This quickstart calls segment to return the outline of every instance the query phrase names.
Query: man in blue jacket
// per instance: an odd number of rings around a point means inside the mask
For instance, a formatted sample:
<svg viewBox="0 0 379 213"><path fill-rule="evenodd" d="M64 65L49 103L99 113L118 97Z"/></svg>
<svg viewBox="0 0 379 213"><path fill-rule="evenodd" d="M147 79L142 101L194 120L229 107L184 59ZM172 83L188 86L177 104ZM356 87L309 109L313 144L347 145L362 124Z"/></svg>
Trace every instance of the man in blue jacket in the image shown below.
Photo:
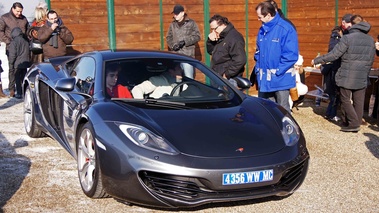
<svg viewBox="0 0 379 213"><path fill-rule="evenodd" d="M297 32L291 24L280 17L280 14L276 12L275 7L269 2L260 2L256 8L257 15L259 20L262 21L262 25L259 30L257 38L257 49L255 55L256 64L255 68L255 72L257 76L258 88L258 96L260 97L269 99L276 102L283 107L289 112L291 112L289 101L289 90L296 86L295 76L294 74L293 67L298 59L299 52L298 49L298 39Z"/></svg>

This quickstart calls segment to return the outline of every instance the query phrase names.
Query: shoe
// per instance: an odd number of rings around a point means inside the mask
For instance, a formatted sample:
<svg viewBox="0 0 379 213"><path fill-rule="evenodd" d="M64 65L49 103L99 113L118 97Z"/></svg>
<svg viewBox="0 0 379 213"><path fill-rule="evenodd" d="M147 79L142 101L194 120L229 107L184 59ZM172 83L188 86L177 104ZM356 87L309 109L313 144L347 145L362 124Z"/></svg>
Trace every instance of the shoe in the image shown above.
<svg viewBox="0 0 379 213"><path fill-rule="evenodd" d="M20 99L22 99L22 95L21 94L17 94L16 93L15 98Z"/></svg>
<svg viewBox="0 0 379 213"><path fill-rule="evenodd" d="M15 91L14 90L10 90L9 98L10 97L11 98L15 96Z"/></svg>
<svg viewBox="0 0 379 213"><path fill-rule="evenodd" d="M0 80L0 98L4 98L8 96L6 95L5 95L2 88L2 84Z"/></svg>
<svg viewBox="0 0 379 213"><path fill-rule="evenodd" d="M337 116L333 116L335 117L329 118L329 120L337 122L341 120L342 119Z"/></svg>
<svg viewBox="0 0 379 213"><path fill-rule="evenodd" d="M341 131L346 132L356 132L360 131L360 127L352 127L346 126L348 127L343 127L339 130Z"/></svg>

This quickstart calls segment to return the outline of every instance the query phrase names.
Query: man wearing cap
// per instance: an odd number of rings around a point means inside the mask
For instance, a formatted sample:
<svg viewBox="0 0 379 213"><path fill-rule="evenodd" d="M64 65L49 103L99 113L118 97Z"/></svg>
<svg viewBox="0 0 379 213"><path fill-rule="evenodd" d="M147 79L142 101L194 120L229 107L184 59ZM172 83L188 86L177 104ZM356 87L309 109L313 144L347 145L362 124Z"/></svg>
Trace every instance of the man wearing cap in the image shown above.
<svg viewBox="0 0 379 213"><path fill-rule="evenodd" d="M343 31L343 34L347 34L349 29L350 29L352 25L351 20L351 19L353 15L351 14L345 14L342 18L341 27Z"/></svg>
<svg viewBox="0 0 379 213"><path fill-rule="evenodd" d="M174 19L170 25L168 31L166 38L169 49L177 53L183 54L191 57L195 58L195 47L196 43L200 40L200 32L198 27L195 21L189 18L185 12L183 6L178 4L174 6L172 13ZM184 73L186 77L193 78L194 76L194 71L192 66L188 64L182 64L182 68L184 69Z"/></svg>

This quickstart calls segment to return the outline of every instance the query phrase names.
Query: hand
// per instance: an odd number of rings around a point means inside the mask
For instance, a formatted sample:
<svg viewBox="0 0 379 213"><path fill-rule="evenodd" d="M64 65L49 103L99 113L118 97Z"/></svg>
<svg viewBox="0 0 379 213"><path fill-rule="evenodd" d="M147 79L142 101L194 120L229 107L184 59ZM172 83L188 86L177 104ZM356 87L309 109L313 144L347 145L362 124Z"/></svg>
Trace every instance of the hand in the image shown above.
<svg viewBox="0 0 379 213"><path fill-rule="evenodd" d="M311 65L314 65L314 60L312 60L311 63Z"/></svg>
<svg viewBox="0 0 379 213"><path fill-rule="evenodd" d="M185 45L185 41L183 40L181 41L180 41L178 45L179 45L179 48L183 48Z"/></svg>
<svg viewBox="0 0 379 213"><path fill-rule="evenodd" d="M375 43L376 49L377 50L379 51L379 42L377 42Z"/></svg>
<svg viewBox="0 0 379 213"><path fill-rule="evenodd" d="M212 41L217 41L218 39L218 38L217 34L213 31L208 35L208 38Z"/></svg>
<svg viewBox="0 0 379 213"><path fill-rule="evenodd" d="M177 44L175 44L172 48L173 51L179 51L180 49L179 45Z"/></svg>
<svg viewBox="0 0 379 213"><path fill-rule="evenodd" d="M53 31L58 27L58 23L53 23L51 26L51 28Z"/></svg>

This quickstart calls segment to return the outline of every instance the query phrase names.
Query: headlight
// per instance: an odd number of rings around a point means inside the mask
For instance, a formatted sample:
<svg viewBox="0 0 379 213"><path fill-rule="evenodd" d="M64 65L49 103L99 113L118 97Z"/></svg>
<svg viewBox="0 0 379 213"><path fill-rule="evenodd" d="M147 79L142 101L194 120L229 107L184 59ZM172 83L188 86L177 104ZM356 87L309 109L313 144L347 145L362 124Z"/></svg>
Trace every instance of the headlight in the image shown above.
<svg viewBox="0 0 379 213"><path fill-rule="evenodd" d="M299 140L300 136L300 132L299 128L293 121L293 120L286 116L282 119L282 130L281 130L284 141L287 146L292 146L296 144Z"/></svg>
<svg viewBox="0 0 379 213"><path fill-rule="evenodd" d="M165 139L153 133L147 129L141 126L126 124L120 124L119 127L120 129L132 142L141 147L155 151L161 152L167 154L177 154L178 152L174 149L167 143Z"/></svg>

